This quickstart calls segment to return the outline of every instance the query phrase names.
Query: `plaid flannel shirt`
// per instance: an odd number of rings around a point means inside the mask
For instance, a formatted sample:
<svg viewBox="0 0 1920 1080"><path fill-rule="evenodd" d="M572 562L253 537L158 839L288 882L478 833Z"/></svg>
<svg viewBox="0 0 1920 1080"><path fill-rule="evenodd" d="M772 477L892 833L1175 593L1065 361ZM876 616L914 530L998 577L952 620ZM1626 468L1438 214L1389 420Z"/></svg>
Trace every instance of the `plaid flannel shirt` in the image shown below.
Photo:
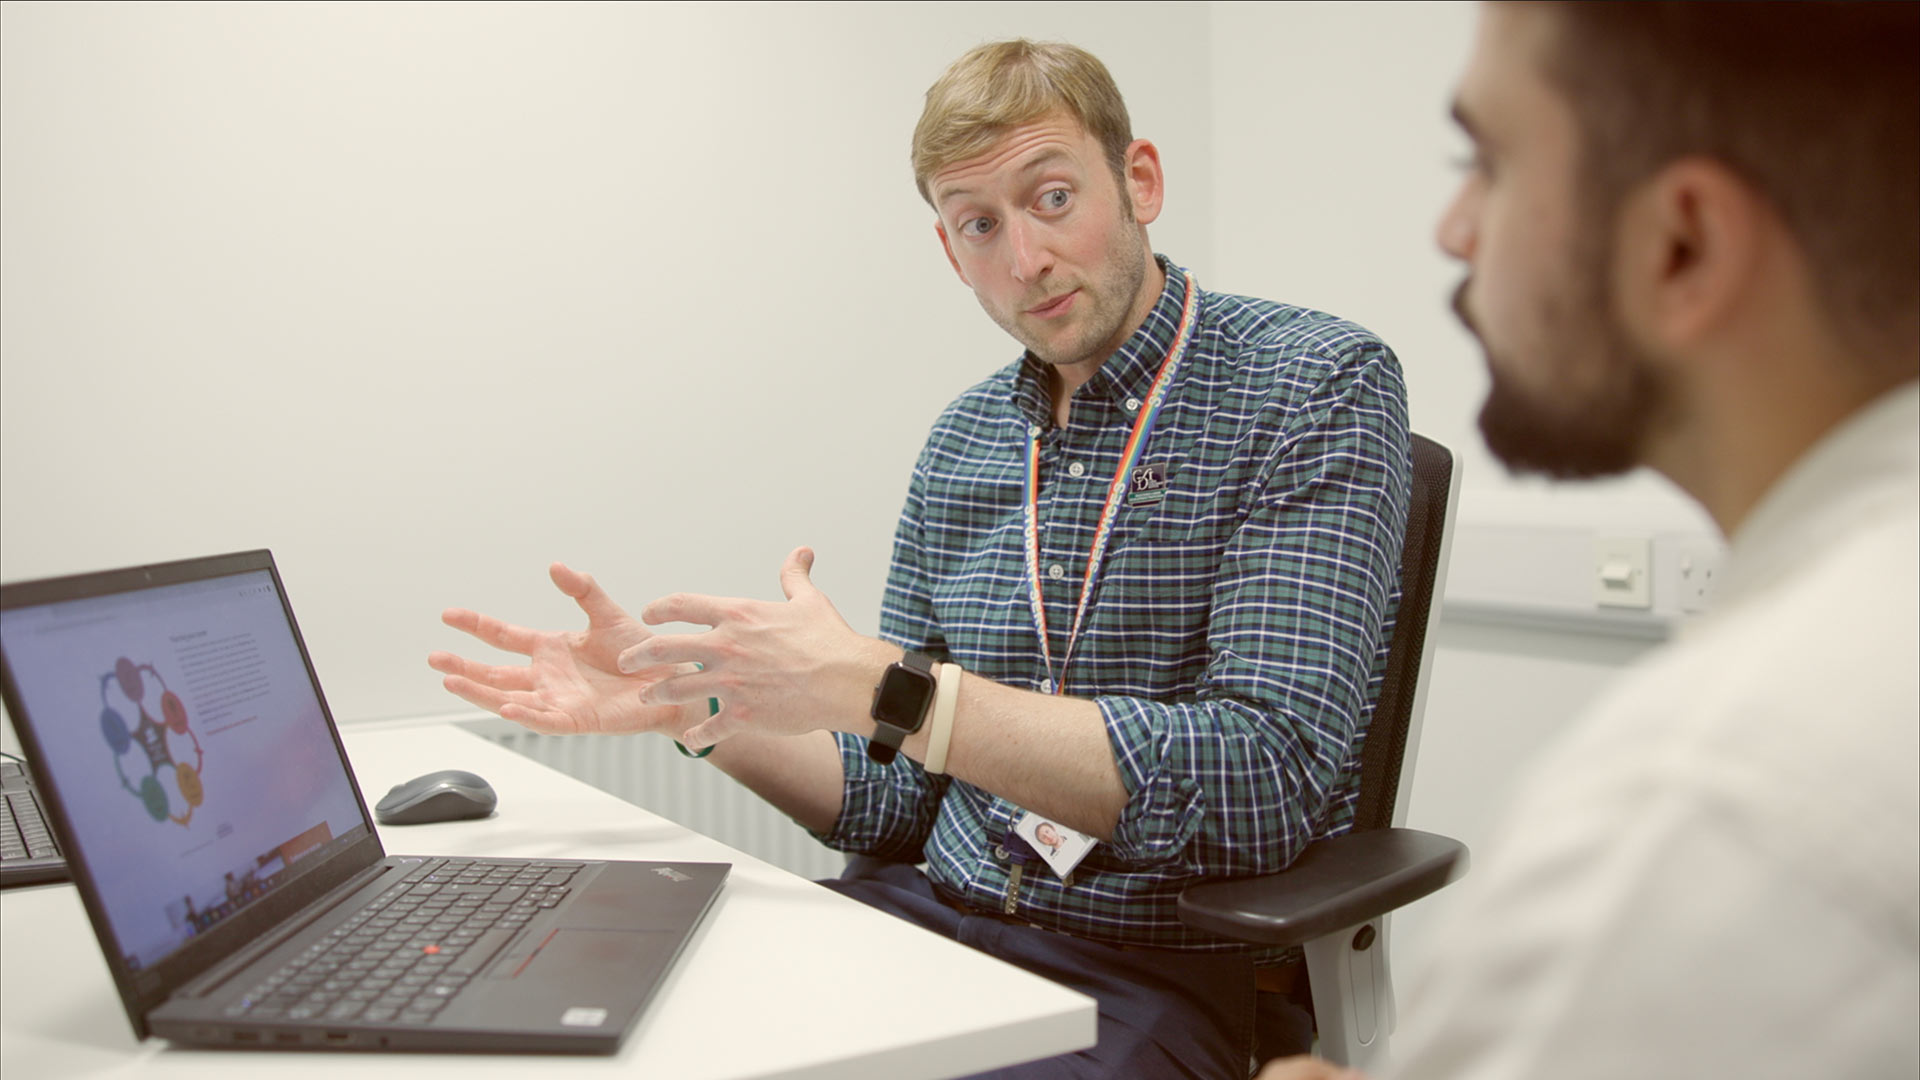
<svg viewBox="0 0 1920 1080"><path fill-rule="evenodd" d="M1193 339L1142 460L1165 470L1165 496L1154 504L1122 505L1064 688L1099 705L1129 798L1111 841L1096 846L1066 882L1034 863L1017 890L1016 915L1037 925L1111 943L1190 949L1245 948L1182 926L1174 906L1181 888L1203 877L1246 875L1284 869L1313 839L1350 830L1366 728L1381 681L1395 611L1410 471L1404 387L1396 356L1367 330L1319 312L1203 290ZM1166 290L1143 325L1076 394L1067 427L1054 426L1045 365L1027 355L965 392L938 418L916 466L898 528L881 617L882 637L1008 685L1040 690L1048 676L1031 612L1023 530L1023 476L1031 429L1042 430L1040 505L1043 592L1054 658L1062 657L1093 533L1134 418L1178 327L1185 287L1184 273L1165 260ZM842 850L920 861L939 887L976 907L1002 911L1011 874L995 845L1024 811L966 782L931 775L903 755L884 768L867 759L863 738L840 735L844 810L823 841Z"/></svg>

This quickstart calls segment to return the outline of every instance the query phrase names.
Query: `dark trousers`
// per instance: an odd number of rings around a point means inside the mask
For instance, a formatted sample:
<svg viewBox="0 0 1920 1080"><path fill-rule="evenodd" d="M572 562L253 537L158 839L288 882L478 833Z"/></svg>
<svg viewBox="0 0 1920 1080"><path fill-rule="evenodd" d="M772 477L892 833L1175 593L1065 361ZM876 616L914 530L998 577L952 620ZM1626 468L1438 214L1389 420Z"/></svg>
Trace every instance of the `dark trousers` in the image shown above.
<svg viewBox="0 0 1920 1080"><path fill-rule="evenodd" d="M1210 1080L1244 1080L1253 1059L1257 1009L1269 1014L1273 1005L1256 996L1252 963L1245 955L1115 947L1025 925L990 914L963 909L937 893L931 881L913 865L854 857L843 877L820 884L1098 1000L1098 1044L1079 1053L981 1074L999 1080L1206 1078ZM1293 1052L1306 1052L1312 1021L1300 1013L1282 1023L1304 1032Z"/></svg>

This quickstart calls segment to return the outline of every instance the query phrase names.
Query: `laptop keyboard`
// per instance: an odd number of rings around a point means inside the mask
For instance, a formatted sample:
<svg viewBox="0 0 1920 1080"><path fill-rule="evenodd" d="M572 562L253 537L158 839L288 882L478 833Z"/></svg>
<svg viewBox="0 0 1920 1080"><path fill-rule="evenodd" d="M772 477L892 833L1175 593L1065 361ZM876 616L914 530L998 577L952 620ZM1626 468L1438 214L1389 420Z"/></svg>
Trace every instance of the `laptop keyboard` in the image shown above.
<svg viewBox="0 0 1920 1080"><path fill-rule="evenodd" d="M429 1024L532 917L563 902L581 863L438 859L428 873L392 887L341 926L253 988L226 1010L227 1016L266 1020L362 1021L401 1024Z"/></svg>
<svg viewBox="0 0 1920 1080"><path fill-rule="evenodd" d="M65 862L52 835L30 775L15 761L0 761L0 887L66 880L69 875Z"/></svg>

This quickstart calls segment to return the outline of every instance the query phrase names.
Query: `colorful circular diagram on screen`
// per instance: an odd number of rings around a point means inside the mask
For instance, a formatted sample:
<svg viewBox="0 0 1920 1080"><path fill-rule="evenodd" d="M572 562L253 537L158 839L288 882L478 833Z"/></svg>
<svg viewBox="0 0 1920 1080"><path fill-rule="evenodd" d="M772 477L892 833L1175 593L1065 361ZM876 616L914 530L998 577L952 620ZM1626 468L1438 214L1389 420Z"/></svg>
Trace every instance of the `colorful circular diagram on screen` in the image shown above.
<svg viewBox="0 0 1920 1080"><path fill-rule="evenodd" d="M184 704L152 664L137 664L124 656L116 662L114 669L101 677L101 732L115 756L115 767L124 788L141 802L154 822L170 821L186 827L205 795L200 773L205 759L198 739L191 729ZM136 749L143 755L149 772L138 775ZM138 783L129 778L129 769L123 762L133 756ZM130 727L125 716L137 713L140 722ZM193 760L190 765L184 760L189 746Z"/></svg>

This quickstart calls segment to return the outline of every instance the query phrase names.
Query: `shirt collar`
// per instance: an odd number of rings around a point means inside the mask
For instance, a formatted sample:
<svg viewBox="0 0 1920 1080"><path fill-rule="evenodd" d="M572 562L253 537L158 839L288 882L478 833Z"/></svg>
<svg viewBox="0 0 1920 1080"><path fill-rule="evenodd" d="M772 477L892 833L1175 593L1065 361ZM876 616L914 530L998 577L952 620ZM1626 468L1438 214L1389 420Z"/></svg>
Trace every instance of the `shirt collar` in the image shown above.
<svg viewBox="0 0 1920 1080"><path fill-rule="evenodd" d="M1911 513L1915 498L1915 477L1920 474L1920 447L1913 435L1920 422L1920 384L1908 382L1863 407L1814 445L1774 485L1731 537L1727 572L1716 590L1715 608L1727 608L1805 565L1809 554L1831 546L1838 531L1862 529L1892 513Z"/></svg>
<svg viewBox="0 0 1920 1080"><path fill-rule="evenodd" d="M1156 261L1165 273L1164 290L1140 327L1103 363L1080 392L1119 403L1131 398L1144 401L1178 332L1185 297L1187 274L1165 257L1156 255ZM1051 416L1048 365L1028 352L1023 355L1015 380L1014 397L1017 404L1030 418L1045 423Z"/></svg>

